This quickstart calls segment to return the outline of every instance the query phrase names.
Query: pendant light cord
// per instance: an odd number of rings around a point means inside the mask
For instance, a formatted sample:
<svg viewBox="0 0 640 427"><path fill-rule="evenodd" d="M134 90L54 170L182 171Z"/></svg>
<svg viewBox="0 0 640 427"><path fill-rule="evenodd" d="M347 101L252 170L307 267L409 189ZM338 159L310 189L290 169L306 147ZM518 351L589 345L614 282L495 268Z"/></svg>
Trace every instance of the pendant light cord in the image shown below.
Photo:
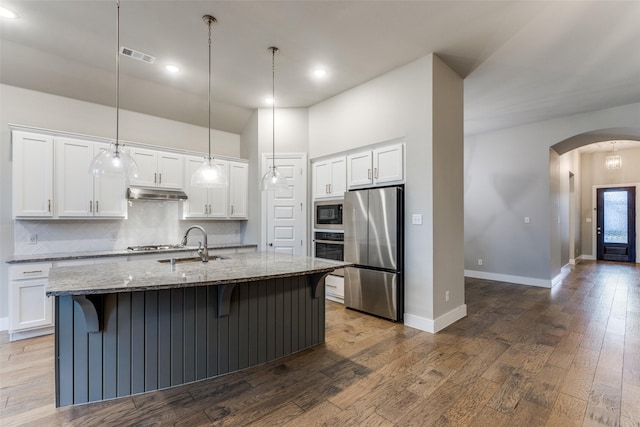
<svg viewBox="0 0 640 427"><path fill-rule="evenodd" d="M116 0L117 12L116 27L117 25L116 56L116 132L115 151L115 155L118 156L119 142L119 82L120 60L120 0Z"/></svg>
<svg viewBox="0 0 640 427"><path fill-rule="evenodd" d="M280 50L276 47L270 47L269 49L272 53L272 114L272 171L275 175L275 54Z"/></svg>
<svg viewBox="0 0 640 427"><path fill-rule="evenodd" d="M208 160L211 161L211 99L211 54L212 56L211 28L213 20L209 18L208 23L208 60L209 64L208 81Z"/></svg>

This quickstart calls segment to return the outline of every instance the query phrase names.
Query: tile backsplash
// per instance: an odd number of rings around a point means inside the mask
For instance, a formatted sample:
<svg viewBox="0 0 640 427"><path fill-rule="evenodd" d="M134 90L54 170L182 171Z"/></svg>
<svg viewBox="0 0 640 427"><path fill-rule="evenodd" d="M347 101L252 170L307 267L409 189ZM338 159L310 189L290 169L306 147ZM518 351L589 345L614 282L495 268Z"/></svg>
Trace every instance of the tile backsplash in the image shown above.
<svg viewBox="0 0 640 427"><path fill-rule="evenodd" d="M241 243L241 221L179 220L179 203L174 201L169 202L157 201L132 201L128 211L128 220L93 219L81 220L15 220L14 225L14 255L22 255L109 250L124 250L128 246L158 244L177 244L188 227L195 224L203 226L207 231L209 244L218 244ZM189 241L189 245L196 245L200 238L200 233L191 232ZM37 236L37 244L29 244L30 236Z"/></svg>

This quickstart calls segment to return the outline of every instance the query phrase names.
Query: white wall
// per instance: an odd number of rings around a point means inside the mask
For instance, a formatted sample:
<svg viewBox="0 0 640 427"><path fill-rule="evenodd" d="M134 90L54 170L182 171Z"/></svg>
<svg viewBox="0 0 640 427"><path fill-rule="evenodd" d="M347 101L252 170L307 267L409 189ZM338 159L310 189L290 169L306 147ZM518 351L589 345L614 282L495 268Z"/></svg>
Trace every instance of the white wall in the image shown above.
<svg viewBox="0 0 640 427"><path fill-rule="evenodd" d="M561 263L560 252L551 254L551 234L555 229L550 222L554 218L552 200L550 193L550 162L549 147L572 136L601 129L618 128L639 128L640 102L598 111L563 117L482 134L467 136L465 140L465 267L470 275L500 278L506 278L513 282L549 286ZM526 215L531 218L530 224L525 224L523 219ZM477 258L483 258L483 267L477 264ZM582 188L588 188L589 184L582 182ZM582 164L582 175L586 167Z"/></svg>
<svg viewBox="0 0 640 427"><path fill-rule="evenodd" d="M405 229L405 323L418 323L426 329L433 327L437 317L451 308L464 306L462 260L462 217L456 225L458 231L451 234L449 242L441 242L441 235L433 232L448 210L457 209L461 213L462 173L461 169L462 147L462 80L450 70L435 55L429 55L309 108L309 150L311 159L388 140L404 138L406 148ZM449 303L445 305L443 295L435 299L434 292L439 292L448 286L452 294ZM410 217L415 213L423 214L423 225L417 226L411 225ZM452 213L450 220L441 224L448 231L456 223L457 213ZM434 265L434 247L438 248L441 265ZM441 181L436 172L446 173L449 166L451 174ZM436 182L440 185L437 191L433 188ZM433 113L437 109L442 109L440 114ZM446 205L446 198L453 202ZM459 234L460 244L455 242ZM435 127L436 117L440 122Z"/></svg>
<svg viewBox="0 0 640 427"><path fill-rule="evenodd" d="M20 237L25 230L39 230L39 239L42 234L40 250L59 247L53 241L47 243L46 236L58 236L58 231L49 227L59 227L57 222L49 221L39 222L25 221L19 230L14 234L14 222L11 217L11 149L9 123L109 138L115 138L115 108L104 106L0 84L0 261L0 319L7 316L7 266L3 260L13 255L15 249L33 251L33 246L25 249L19 241L14 246L14 235ZM121 110L120 119L120 138L123 140L203 152L207 151L207 128ZM240 135L212 130L212 153L233 157L240 157ZM100 222L88 222L87 231L92 236L112 231L120 233L117 242L98 240L107 247L132 242L133 230L124 233L121 229L122 222L106 222L104 230L100 230ZM80 247L89 244L78 227L70 227L68 222L63 228L73 234L65 236L70 240L81 241ZM171 219L171 225L163 221L164 215L159 215L156 221L149 221L147 225L161 229L178 227L178 219ZM234 240L240 240L240 226L231 226ZM227 238L228 230L225 226L219 231Z"/></svg>

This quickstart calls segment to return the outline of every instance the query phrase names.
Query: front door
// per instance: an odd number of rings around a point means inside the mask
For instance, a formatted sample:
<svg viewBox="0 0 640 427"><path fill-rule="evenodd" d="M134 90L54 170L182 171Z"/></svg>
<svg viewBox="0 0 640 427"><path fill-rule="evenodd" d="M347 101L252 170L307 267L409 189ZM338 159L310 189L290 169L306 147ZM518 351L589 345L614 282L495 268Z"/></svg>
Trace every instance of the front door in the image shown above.
<svg viewBox="0 0 640 427"><path fill-rule="evenodd" d="M285 177L289 187L282 191L270 191L264 192L266 199L266 250L278 253L301 255L306 255L306 177L304 166L306 162L306 157L299 155L281 155L276 157L276 164L280 173ZM271 156L265 156L263 170L266 170L271 163Z"/></svg>
<svg viewBox="0 0 640 427"><path fill-rule="evenodd" d="M635 224L636 220L635 213L635 187L619 187L615 188L597 188L597 260L635 262L635 245L636 241Z"/></svg>

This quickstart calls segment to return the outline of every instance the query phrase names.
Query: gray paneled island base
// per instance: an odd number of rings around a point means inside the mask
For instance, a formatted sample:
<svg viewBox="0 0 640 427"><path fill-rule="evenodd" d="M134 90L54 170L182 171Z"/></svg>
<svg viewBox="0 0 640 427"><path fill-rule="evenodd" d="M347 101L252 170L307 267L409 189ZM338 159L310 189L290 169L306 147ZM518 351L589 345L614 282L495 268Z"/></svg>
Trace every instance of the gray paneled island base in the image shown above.
<svg viewBox="0 0 640 427"><path fill-rule="evenodd" d="M56 407L97 401L157 390L217 376L267 362L324 342L325 321L324 294L324 275L349 263L297 256L262 253L239 254L206 263L192 262L163 263L155 261L138 261L56 268L50 272L47 294L56 296L55 352Z"/></svg>

